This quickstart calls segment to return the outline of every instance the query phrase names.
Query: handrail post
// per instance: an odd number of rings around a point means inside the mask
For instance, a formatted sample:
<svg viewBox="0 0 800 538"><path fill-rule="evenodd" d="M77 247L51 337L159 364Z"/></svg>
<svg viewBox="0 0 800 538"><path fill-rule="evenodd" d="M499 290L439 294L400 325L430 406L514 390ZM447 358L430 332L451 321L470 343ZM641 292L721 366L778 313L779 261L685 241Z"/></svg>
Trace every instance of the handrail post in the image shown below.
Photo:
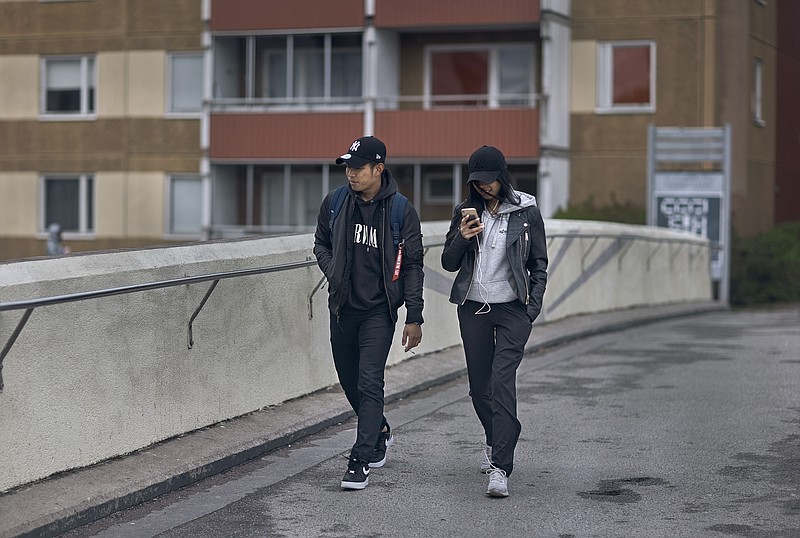
<svg viewBox="0 0 800 538"><path fill-rule="evenodd" d="M218 279L213 281L212 285L209 288L205 294L201 302L191 317L188 324L188 349L192 349L193 345L193 337L192 324L195 319L202 309L213 291L219 282L220 280Z"/></svg>
<svg viewBox="0 0 800 538"><path fill-rule="evenodd" d="M587 250L583 253L581 261L581 272L585 271L585 261L588 255L592 250L598 241L600 237L599 236L595 236L592 242Z"/></svg>
<svg viewBox="0 0 800 538"><path fill-rule="evenodd" d="M651 261L654 256L658 250L659 250L663 243L663 242L664 241L659 239L657 242L656 247L652 250L648 256L646 263L646 267L648 272L650 271L651 265Z"/></svg>
<svg viewBox="0 0 800 538"><path fill-rule="evenodd" d="M623 259L629 250L633 245L636 239L632 237L620 237L619 240L627 240L626 244L623 248L619 255L618 262L618 271L622 271L622 265Z"/></svg>
<svg viewBox="0 0 800 538"><path fill-rule="evenodd" d="M17 325L17 326L4 347L0 355L0 392L2 392L4 385L2 373L3 361L8 353L30 317L34 309L35 308L27 308Z"/></svg>
<svg viewBox="0 0 800 538"><path fill-rule="evenodd" d="M308 298L309 308L309 320L313 319L313 297L315 294L321 287L326 278L324 275L319 281L312 291Z"/></svg>

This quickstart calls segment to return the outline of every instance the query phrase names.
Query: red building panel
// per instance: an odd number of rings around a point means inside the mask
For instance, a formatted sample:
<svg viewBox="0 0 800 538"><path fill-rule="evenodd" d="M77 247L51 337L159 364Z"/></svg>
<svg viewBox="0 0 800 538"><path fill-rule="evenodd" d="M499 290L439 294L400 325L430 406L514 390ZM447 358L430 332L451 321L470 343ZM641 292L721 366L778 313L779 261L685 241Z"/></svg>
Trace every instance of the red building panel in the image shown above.
<svg viewBox="0 0 800 538"><path fill-rule="evenodd" d="M375 26L387 28L446 26L528 25L538 23L540 19L540 4L539 0L410 0L376 0Z"/></svg>
<svg viewBox="0 0 800 538"><path fill-rule="evenodd" d="M359 113L296 113L266 114L246 113L242 114L211 114L210 159L257 160L261 159L314 160L329 160L333 162L347 147L352 140L361 136L363 132L363 115Z"/></svg>
<svg viewBox="0 0 800 538"><path fill-rule="evenodd" d="M211 31L239 31L278 30L316 28L345 28L362 27L364 23L364 0L241 0L214 0L211 4Z"/></svg>
<svg viewBox="0 0 800 538"><path fill-rule="evenodd" d="M389 163L394 158L466 159L476 148L484 144L499 147L508 159L520 158L529 159L539 157L539 115L537 109L510 109L496 110L477 109L473 110L417 110L381 111L376 113L375 134L387 143Z"/></svg>

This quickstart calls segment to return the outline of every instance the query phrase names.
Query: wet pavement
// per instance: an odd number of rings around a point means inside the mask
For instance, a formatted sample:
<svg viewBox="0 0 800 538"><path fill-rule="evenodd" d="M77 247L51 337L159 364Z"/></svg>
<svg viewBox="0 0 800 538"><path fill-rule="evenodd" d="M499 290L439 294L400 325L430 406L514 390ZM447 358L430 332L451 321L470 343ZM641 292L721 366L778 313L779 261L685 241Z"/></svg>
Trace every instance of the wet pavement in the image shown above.
<svg viewBox="0 0 800 538"><path fill-rule="evenodd" d="M519 416L523 426L507 499L486 497L487 478L479 472L482 433L467 393L464 375L393 401L386 408L397 438L385 467L371 471L369 487L362 491L342 491L338 484L347 466L344 457L354 439L354 420L345 420L231 469L62 535L68 537L192 537L506 536L601 537L616 536L800 536L800 306L764 310L726 311L670 319L568 341L527 355L518 373Z"/></svg>

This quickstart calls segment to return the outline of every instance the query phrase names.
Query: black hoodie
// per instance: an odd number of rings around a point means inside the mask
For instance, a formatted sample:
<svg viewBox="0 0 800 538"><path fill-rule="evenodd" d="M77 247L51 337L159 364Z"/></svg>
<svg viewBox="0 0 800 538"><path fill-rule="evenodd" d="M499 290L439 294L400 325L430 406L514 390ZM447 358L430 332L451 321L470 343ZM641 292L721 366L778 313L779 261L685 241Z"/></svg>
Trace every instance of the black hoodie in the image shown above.
<svg viewBox="0 0 800 538"><path fill-rule="evenodd" d="M331 194L327 195L321 205L315 236L314 254L329 283L329 306L333 315L338 316L343 309L366 310L383 304L387 306L393 319L397 320L397 310L404 302L407 310L406 323L422 323L423 248L419 217L411 203L406 203L400 240L403 244L403 261L399 280L391 281L396 258L390 222L390 204L398 188L388 169L383 173L381 191L369 202L362 202L351 189L337 218L332 235L329 226Z"/></svg>

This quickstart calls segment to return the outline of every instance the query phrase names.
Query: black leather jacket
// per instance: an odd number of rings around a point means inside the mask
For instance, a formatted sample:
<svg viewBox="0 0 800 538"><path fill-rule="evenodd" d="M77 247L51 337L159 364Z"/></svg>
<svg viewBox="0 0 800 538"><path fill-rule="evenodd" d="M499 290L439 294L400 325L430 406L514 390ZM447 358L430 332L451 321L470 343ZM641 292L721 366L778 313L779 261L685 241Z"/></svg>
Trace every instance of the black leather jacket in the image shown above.
<svg viewBox="0 0 800 538"><path fill-rule="evenodd" d="M543 219L537 206L534 205L520 209L509 214L508 230L506 238L506 252L511 268L519 300L524 304L529 318L532 323L541 312L543 296L546 286L548 261ZM450 227L447 234L441 260L444 269L451 272L458 271L450 295L450 302L461 305L465 303L473 278L473 274L478 248L477 242L480 238L468 240L461 235L459 229L461 218L460 209L465 206L463 202L455 208Z"/></svg>
<svg viewBox="0 0 800 538"><path fill-rule="evenodd" d="M396 258L390 220L390 201L397 190L396 183L387 169L383 175L383 188L376 198L381 206L375 211L383 256L383 282L392 319L397 322L397 309L405 302L407 312L406 323L423 323L423 252L420 220L412 204L408 202L405 208L400 240L403 244L403 254L400 278L396 281L392 281ZM341 309L348 299L351 282L352 242L355 227L352 217L355 206L354 193L349 190L346 200L336 220L332 237L329 225L331 194L327 195L321 205L314 240L314 252L319 266L328 280L329 288L329 307L333 315L338 317Z"/></svg>

